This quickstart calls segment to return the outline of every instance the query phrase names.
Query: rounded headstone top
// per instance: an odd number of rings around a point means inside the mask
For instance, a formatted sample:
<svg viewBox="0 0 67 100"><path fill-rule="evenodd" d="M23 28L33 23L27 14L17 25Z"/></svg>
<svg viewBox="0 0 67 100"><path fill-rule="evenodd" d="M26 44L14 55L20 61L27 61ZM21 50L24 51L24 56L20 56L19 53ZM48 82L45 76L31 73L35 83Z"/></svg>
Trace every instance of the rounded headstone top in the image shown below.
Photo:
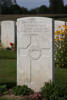
<svg viewBox="0 0 67 100"><path fill-rule="evenodd" d="M17 21L22 21L33 20L31 21L35 20L37 21L40 20L38 21L43 20L52 20L52 18L42 17L26 17L22 18L18 18Z"/></svg>
<svg viewBox="0 0 67 100"><path fill-rule="evenodd" d="M5 21L1 21L1 24L9 23L13 23L15 22L11 20L7 20Z"/></svg>

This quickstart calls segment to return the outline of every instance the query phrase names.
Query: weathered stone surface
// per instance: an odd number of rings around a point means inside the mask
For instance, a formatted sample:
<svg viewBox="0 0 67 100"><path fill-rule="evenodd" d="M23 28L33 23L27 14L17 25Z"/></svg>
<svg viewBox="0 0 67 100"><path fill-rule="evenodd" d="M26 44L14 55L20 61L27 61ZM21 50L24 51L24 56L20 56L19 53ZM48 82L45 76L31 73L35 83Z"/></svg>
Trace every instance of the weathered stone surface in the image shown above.
<svg viewBox="0 0 67 100"><path fill-rule="evenodd" d="M59 30L64 30L63 24L64 25L66 24L64 23L66 22L62 21L55 20L54 26L55 32ZM63 36L60 34L61 35L56 34L55 35L55 40L57 36L59 39Z"/></svg>
<svg viewBox="0 0 67 100"><path fill-rule="evenodd" d="M55 20L55 25L54 23L55 31L59 30L59 26L62 26L66 24L64 23L66 22L62 21Z"/></svg>
<svg viewBox="0 0 67 100"><path fill-rule="evenodd" d="M40 17L29 17L27 18L21 18L17 20L17 84L20 85L26 84L27 85L31 88L35 90L35 91L39 91L42 86L44 85L44 83L49 81L53 79L53 48L52 39L53 41L52 32L52 19L48 18Z"/></svg>
<svg viewBox="0 0 67 100"><path fill-rule="evenodd" d="M1 41L2 45L4 48L11 47L10 44L10 43L14 43L15 41L15 22L13 21L2 21L1 24Z"/></svg>

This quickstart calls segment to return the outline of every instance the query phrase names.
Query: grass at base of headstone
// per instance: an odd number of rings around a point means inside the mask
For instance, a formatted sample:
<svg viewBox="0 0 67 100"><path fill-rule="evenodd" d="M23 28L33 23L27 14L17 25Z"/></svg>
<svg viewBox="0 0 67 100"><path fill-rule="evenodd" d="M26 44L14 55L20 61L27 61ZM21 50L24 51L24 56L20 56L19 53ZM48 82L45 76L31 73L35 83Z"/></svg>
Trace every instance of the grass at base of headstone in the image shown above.
<svg viewBox="0 0 67 100"><path fill-rule="evenodd" d="M65 68L60 69L62 68L56 68L55 71L55 82L59 84L66 85L67 85L67 69Z"/></svg>
<svg viewBox="0 0 67 100"><path fill-rule="evenodd" d="M10 59L0 59L0 84L6 84L10 87L11 87L16 84L16 60L12 59L14 60Z"/></svg>
<svg viewBox="0 0 67 100"><path fill-rule="evenodd" d="M0 61L2 59L6 59L4 60L9 59L16 59L16 51L9 50L5 49L0 49Z"/></svg>

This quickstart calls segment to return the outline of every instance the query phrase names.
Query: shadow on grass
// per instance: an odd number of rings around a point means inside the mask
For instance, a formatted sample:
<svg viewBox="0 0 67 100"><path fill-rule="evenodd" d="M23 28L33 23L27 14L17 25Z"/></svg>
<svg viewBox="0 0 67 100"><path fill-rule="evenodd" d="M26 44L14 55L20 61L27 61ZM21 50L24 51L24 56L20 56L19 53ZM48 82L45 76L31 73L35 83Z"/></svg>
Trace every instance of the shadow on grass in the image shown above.
<svg viewBox="0 0 67 100"><path fill-rule="evenodd" d="M11 82L13 83L9 82L8 83L4 82L6 83L0 83L0 85L6 85L8 89L15 87L17 85L16 82Z"/></svg>

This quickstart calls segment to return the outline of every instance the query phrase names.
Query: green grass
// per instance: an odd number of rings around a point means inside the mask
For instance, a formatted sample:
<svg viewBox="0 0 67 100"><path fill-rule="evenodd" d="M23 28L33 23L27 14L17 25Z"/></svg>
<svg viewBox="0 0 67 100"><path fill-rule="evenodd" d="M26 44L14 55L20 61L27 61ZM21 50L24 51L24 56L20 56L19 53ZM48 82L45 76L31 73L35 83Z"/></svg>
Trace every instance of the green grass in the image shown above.
<svg viewBox="0 0 67 100"><path fill-rule="evenodd" d="M55 82L59 84L62 84L67 85L67 69L61 68L63 69L57 68L55 70Z"/></svg>
<svg viewBox="0 0 67 100"><path fill-rule="evenodd" d="M2 59L6 59L4 60L9 59L16 59L16 52L17 51L7 50L0 49L0 61Z"/></svg>
<svg viewBox="0 0 67 100"><path fill-rule="evenodd" d="M0 82L4 83L5 81L5 83L8 82L16 82L16 60L11 60L13 59L9 60L5 59L7 60L0 60Z"/></svg>
<svg viewBox="0 0 67 100"><path fill-rule="evenodd" d="M1 48L0 53L0 84L6 83L8 86L12 86L16 84L16 51L6 50L2 50Z"/></svg>

